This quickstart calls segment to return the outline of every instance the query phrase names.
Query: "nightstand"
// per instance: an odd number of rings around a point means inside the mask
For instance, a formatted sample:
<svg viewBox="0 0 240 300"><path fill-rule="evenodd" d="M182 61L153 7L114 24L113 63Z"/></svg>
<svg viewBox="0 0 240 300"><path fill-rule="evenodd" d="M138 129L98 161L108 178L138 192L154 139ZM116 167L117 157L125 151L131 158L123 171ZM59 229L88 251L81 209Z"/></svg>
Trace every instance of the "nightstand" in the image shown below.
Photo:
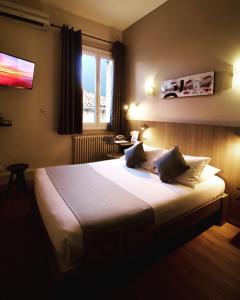
<svg viewBox="0 0 240 300"><path fill-rule="evenodd" d="M115 143L118 147L118 152L122 153L122 154L124 153L124 149L126 149L134 145L134 142L128 141L122 141L124 142L119 141L115 141Z"/></svg>
<svg viewBox="0 0 240 300"><path fill-rule="evenodd" d="M118 151L110 153L105 154L106 159L117 159L124 155L124 149L126 149L130 147L134 144L134 142L128 141L115 141L115 143L118 147Z"/></svg>
<svg viewBox="0 0 240 300"><path fill-rule="evenodd" d="M113 153L106 153L105 155L106 159L116 159L120 158L123 154L124 153L115 152L111 152Z"/></svg>

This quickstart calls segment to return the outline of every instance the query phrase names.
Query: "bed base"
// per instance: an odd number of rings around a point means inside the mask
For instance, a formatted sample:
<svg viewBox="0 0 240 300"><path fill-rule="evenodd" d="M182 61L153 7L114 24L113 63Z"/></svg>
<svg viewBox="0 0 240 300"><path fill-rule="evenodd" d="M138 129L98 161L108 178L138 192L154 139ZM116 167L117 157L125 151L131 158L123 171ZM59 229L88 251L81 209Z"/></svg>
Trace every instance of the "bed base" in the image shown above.
<svg viewBox="0 0 240 300"><path fill-rule="evenodd" d="M224 193L218 197L213 200L190 212L156 228L156 236L162 240L167 240L172 237L187 231L204 220L211 216L214 216L215 224L221 226L227 221L228 203L228 195Z"/></svg>
<svg viewBox="0 0 240 300"><path fill-rule="evenodd" d="M159 244L165 243L170 241L177 237L181 237L185 233L194 228L197 228L198 224L212 216L214 221L210 225L216 225L221 226L227 221L228 203L228 195L224 193L218 197L196 209L190 212L167 223L156 228L154 232L154 240ZM58 268L55 254L54 249L51 242L49 238L36 203L35 204L35 212L39 217L43 230L45 233L51 249L50 253L52 260L51 272L52 272L54 280L62 280L74 277L80 274L82 269L84 270L84 266L72 270L65 273L61 273Z"/></svg>

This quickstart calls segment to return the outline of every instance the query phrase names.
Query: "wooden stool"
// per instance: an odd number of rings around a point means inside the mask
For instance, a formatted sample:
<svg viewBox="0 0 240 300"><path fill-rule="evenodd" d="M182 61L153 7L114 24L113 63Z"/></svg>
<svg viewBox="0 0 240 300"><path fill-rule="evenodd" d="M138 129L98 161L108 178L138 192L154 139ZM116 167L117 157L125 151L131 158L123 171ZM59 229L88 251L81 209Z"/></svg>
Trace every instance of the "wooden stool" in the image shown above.
<svg viewBox="0 0 240 300"><path fill-rule="evenodd" d="M29 167L29 165L24 163L18 163L20 164L15 164L7 166L6 170L10 171L10 176L8 184L8 194L10 193L12 186L15 183L18 190L27 192L27 186L24 174L25 170ZM13 179L14 175L16 176L15 180Z"/></svg>

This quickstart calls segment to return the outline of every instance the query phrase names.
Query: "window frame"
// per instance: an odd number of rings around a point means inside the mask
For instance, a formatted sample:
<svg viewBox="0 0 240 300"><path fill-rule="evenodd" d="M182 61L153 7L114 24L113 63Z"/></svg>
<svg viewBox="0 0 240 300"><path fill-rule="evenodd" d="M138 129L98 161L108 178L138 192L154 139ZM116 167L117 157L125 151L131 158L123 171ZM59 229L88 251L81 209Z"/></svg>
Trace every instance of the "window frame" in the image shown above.
<svg viewBox="0 0 240 300"><path fill-rule="evenodd" d="M83 122L83 130L106 130L109 124L110 123L101 123L100 120L100 101L101 85L100 81L101 63L101 59L108 59L113 61L111 52L106 50L104 50L97 48L91 46L83 45L82 50L82 54L93 55L96 57L96 99L95 118L95 122L93 123L89 123Z"/></svg>

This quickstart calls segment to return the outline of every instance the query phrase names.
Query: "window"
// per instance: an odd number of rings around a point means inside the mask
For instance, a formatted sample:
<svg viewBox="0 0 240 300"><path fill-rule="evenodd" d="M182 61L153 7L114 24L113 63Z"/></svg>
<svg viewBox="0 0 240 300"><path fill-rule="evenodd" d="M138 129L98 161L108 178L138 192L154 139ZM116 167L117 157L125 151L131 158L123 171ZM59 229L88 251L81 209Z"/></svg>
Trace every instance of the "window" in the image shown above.
<svg viewBox="0 0 240 300"><path fill-rule="evenodd" d="M82 63L82 75L83 97L83 123L84 129L105 129L110 121L110 116L112 101L112 94L113 72L113 61L110 53L92 48L85 47L83 48Z"/></svg>

